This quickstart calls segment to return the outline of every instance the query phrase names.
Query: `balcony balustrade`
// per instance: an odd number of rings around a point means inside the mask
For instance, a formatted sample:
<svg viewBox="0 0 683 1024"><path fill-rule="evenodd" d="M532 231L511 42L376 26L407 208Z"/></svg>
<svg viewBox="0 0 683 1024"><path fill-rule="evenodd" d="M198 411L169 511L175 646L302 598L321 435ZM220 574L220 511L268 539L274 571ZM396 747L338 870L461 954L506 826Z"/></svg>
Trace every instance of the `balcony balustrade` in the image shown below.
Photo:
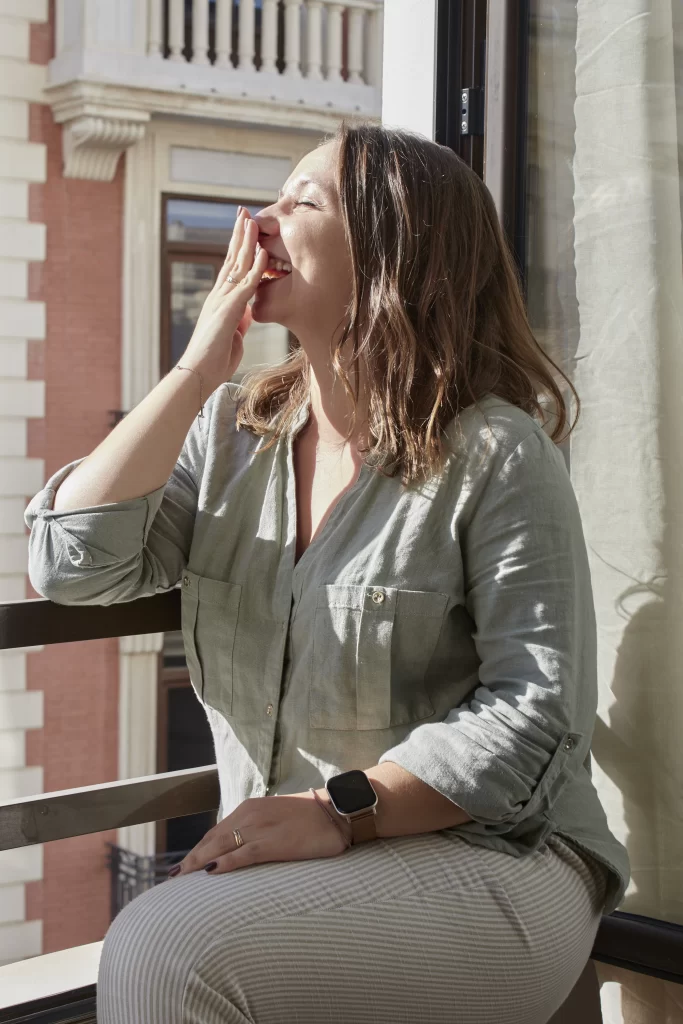
<svg viewBox="0 0 683 1024"><path fill-rule="evenodd" d="M89 148L119 153L143 137L146 123L155 115L195 117L217 121L308 130L318 133L333 130L341 117L379 120L381 112L383 0L116 0L57 0L56 54L49 66L46 94L56 121L67 126L63 142L66 176L110 178L116 163L84 170L78 156Z"/></svg>
<svg viewBox="0 0 683 1024"><path fill-rule="evenodd" d="M50 841L218 809L219 789L216 765L28 797L0 805L0 850L21 848ZM0 650L180 629L180 593L176 588L167 593L122 604L103 607L66 607L41 599L0 604ZM0 1024L23 1022L94 1021L93 1015L98 943L67 952L55 953L0 968ZM620 912L604 917L592 953L592 959L683 985L683 930L681 926ZM597 984L590 964L570 998L549 1024L573 1023L579 1010L584 1024L597 1024L601 1020ZM138 871L134 886L159 881L152 864L145 879ZM118 893L123 902L130 894ZM69 989L68 977L76 979ZM118 864L116 879L122 875Z"/></svg>

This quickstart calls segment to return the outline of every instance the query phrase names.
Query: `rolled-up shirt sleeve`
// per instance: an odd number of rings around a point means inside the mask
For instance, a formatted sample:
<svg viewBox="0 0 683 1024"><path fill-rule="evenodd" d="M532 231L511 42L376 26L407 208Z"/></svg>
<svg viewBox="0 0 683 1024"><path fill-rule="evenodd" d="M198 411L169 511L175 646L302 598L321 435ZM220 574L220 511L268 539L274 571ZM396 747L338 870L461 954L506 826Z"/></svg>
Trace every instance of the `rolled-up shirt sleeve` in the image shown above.
<svg viewBox="0 0 683 1024"><path fill-rule="evenodd" d="M472 636L480 662L477 685L463 704L453 708L443 721L423 723L379 759L399 764L456 803L472 820L456 827L455 831L499 835L524 830L524 822L536 815L549 816L558 794L587 756L591 736L574 731L574 722L594 719L597 698L595 619L586 548L577 503L561 452L543 432L536 430L519 443L484 488L460 537L466 608L474 625Z"/></svg>
<svg viewBox="0 0 683 1024"><path fill-rule="evenodd" d="M175 587L188 560L198 501L198 486L204 459L198 427L192 426L171 476L167 483L145 495L129 500L64 511L53 511L56 489L83 459L76 460L57 471L29 504L25 512L25 522L31 531L29 541L29 577L34 588L41 595L59 604L109 604L128 601Z"/></svg>

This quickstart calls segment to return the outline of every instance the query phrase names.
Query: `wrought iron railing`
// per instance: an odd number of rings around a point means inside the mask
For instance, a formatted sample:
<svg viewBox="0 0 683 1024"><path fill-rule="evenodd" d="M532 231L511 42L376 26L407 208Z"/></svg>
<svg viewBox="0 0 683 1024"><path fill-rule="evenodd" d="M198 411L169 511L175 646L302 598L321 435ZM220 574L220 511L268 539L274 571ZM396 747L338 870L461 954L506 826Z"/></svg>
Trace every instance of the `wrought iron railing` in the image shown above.
<svg viewBox="0 0 683 1024"><path fill-rule="evenodd" d="M169 852L151 855L141 855L112 843L107 842L108 851L107 862L111 875L111 919L113 920L124 907L139 895L167 879L169 868L183 858L190 850Z"/></svg>

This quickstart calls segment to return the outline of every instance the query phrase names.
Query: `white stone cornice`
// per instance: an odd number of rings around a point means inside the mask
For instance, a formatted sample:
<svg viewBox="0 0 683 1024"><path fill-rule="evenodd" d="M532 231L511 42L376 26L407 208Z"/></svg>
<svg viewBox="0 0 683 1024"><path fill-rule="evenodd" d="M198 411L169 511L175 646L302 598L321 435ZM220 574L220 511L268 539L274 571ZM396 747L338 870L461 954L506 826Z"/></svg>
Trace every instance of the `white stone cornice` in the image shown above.
<svg viewBox="0 0 683 1024"><path fill-rule="evenodd" d="M64 177L106 181L113 180L119 158L124 151L143 137L144 131L144 123L111 117L82 116L64 124L62 137L64 173Z"/></svg>
<svg viewBox="0 0 683 1024"><path fill-rule="evenodd" d="M109 82L78 80L50 86L44 92L45 101L51 105L55 122L64 123L86 115L147 123L154 116L193 118L229 124L256 126L271 129L290 129L318 134L334 132L343 116L350 124L380 120L379 115L368 111L366 98L372 90L365 86L344 86L343 98L349 98L354 89L357 97L357 112L351 113L346 104L296 104L283 97L286 81L282 75L272 75L274 96L254 96L244 97L185 91L181 89L155 89Z"/></svg>

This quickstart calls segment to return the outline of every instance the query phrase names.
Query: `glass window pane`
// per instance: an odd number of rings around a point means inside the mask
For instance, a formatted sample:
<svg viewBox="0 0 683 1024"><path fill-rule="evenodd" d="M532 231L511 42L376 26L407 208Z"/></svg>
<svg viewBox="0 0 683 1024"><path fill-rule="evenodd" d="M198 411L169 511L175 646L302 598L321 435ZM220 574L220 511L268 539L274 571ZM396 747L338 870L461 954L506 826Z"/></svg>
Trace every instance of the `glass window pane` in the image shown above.
<svg viewBox="0 0 683 1024"><path fill-rule="evenodd" d="M168 242L186 242L220 246L227 249L236 218L239 204L231 202L220 202L184 199L169 199L166 205L166 226ZM249 205L242 203L253 216L267 205L266 203Z"/></svg>
<svg viewBox="0 0 683 1024"><path fill-rule="evenodd" d="M217 275L218 263L173 260L171 264L171 275L170 316L171 334L170 369L179 361L189 343L204 302L212 287ZM288 331L277 323L259 323L253 322L246 336L243 357L232 379L237 383L248 370L275 364L286 357L288 350Z"/></svg>
<svg viewBox="0 0 683 1024"><path fill-rule="evenodd" d="M216 269L212 263L196 263L173 261L171 267L171 367L175 366L185 350L193 332L204 302L210 291L216 278Z"/></svg>
<svg viewBox="0 0 683 1024"><path fill-rule="evenodd" d="M570 446L571 477L579 504L590 563L598 631L598 713L593 742L593 776L612 830L629 851L633 878L622 909L658 918L682 922L683 862L683 762L681 758L683 575L680 558L683 490L680 486L680 453L683 446L683 287L682 264L683 150L683 3L665 0L635 15L630 5L569 0L531 0L526 175L528 308L536 337L574 381L583 407Z"/></svg>

